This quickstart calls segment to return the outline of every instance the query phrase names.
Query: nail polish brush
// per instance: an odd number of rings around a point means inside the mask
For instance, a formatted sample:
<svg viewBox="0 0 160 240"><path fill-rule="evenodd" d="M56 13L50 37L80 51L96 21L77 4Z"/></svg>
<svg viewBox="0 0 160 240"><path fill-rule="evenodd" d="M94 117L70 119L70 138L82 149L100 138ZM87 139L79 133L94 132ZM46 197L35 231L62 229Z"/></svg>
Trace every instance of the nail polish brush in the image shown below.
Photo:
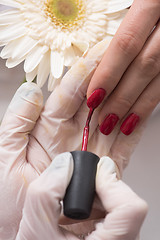
<svg viewBox="0 0 160 240"><path fill-rule="evenodd" d="M64 215L70 218L79 220L83 219L87 219L90 215L95 193L95 179L99 158L96 154L87 151L88 142L89 134L89 128L91 119L95 108L99 106L99 105L103 100L106 93L104 89L96 89L92 94L87 101L87 105L89 108L89 112L84 129L83 134L82 146L81 151L75 151L71 152L72 156L73 156L74 166L73 174L65 195L63 202L64 204Z"/></svg>

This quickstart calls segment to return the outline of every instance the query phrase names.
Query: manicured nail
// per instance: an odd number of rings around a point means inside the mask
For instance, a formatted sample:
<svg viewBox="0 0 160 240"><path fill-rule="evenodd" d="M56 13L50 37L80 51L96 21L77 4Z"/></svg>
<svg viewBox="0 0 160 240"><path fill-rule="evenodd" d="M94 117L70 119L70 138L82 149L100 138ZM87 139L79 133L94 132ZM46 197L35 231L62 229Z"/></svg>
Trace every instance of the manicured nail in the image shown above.
<svg viewBox="0 0 160 240"><path fill-rule="evenodd" d="M111 114L107 115L107 116L100 126L100 130L102 134L103 133L105 135L109 135L113 130L119 119L119 117L115 114Z"/></svg>
<svg viewBox="0 0 160 240"><path fill-rule="evenodd" d="M104 89L100 88L98 89L96 89L90 96L87 101L87 105L89 108L93 108L94 109L98 107L100 105L104 98L106 94L106 91Z"/></svg>
<svg viewBox="0 0 160 240"><path fill-rule="evenodd" d="M126 135L130 135L133 131L138 123L140 119L140 118L137 114L133 113L131 113L123 122L120 128L120 129L122 132L123 133Z"/></svg>

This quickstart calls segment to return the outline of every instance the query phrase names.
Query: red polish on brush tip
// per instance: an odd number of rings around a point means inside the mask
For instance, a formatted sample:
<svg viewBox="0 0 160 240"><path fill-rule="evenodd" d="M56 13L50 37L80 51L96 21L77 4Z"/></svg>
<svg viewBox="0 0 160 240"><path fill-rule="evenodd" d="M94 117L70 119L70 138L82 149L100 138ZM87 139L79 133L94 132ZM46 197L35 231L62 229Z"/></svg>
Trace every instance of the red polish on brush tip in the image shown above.
<svg viewBox="0 0 160 240"><path fill-rule="evenodd" d="M96 89L90 96L87 101L87 105L89 108L93 108L94 109L98 107L100 105L104 98L106 94L106 91L104 89L100 88L98 89Z"/></svg>
<svg viewBox="0 0 160 240"><path fill-rule="evenodd" d="M130 135L134 130L140 119L140 118L137 114L133 113L131 113L123 122L120 128L120 129L122 132L123 133L126 135Z"/></svg>

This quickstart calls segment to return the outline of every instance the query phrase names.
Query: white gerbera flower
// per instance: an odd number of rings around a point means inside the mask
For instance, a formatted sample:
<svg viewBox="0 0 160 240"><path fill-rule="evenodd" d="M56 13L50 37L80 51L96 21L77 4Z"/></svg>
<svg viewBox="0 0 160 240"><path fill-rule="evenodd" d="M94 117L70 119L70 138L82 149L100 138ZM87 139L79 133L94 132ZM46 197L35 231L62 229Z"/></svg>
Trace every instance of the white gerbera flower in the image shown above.
<svg viewBox="0 0 160 240"><path fill-rule="evenodd" d="M7 59L6 65L9 69L24 61L24 69L26 73L26 77L27 81L32 81L37 76L37 82L41 88L49 75L48 89L51 90L54 88L54 83L56 79L60 79L63 74L64 66L69 67L92 46L107 36L111 38L115 33L126 13L126 8L131 5L132 0L0 0L0 4L12 7L11 9L4 11L0 13L0 46L5 46L1 52L1 57Z"/></svg>

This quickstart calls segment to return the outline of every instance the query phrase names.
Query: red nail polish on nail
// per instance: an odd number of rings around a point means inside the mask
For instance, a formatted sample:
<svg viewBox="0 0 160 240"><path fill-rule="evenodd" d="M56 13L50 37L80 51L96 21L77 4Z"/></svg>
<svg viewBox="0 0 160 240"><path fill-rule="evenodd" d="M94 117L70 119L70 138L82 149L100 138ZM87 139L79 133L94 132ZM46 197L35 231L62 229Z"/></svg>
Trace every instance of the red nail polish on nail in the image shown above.
<svg viewBox="0 0 160 240"><path fill-rule="evenodd" d="M105 135L109 135L112 131L117 123L119 119L119 117L115 114L111 114L107 115L107 116L100 126L100 130L102 134L103 133Z"/></svg>
<svg viewBox="0 0 160 240"><path fill-rule="evenodd" d="M104 89L100 88L98 89L96 89L90 96L87 101L87 105L89 108L93 108L94 109L98 107L103 100L106 94L106 91Z"/></svg>
<svg viewBox="0 0 160 240"><path fill-rule="evenodd" d="M133 113L131 113L123 122L120 128L120 129L122 132L123 133L126 135L130 135L133 131L138 123L140 119L140 118L137 114Z"/></svg>

